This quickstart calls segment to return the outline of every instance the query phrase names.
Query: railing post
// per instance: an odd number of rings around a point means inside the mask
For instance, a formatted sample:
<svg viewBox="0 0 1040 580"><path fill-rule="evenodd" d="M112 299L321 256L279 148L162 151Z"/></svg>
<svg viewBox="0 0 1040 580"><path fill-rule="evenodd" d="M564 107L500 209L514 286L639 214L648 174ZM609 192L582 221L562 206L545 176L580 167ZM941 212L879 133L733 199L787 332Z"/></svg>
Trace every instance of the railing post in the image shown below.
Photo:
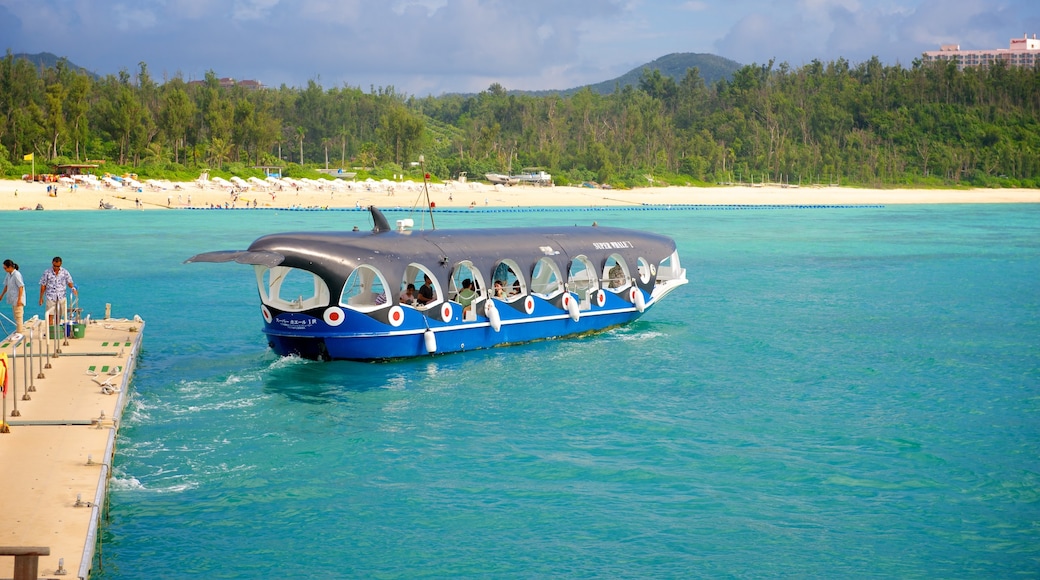
<svg viewBox="0 0 1040 580"><path fill-rule="evenodd" d="M40 320L44 329L41 333L41 341L44 343L46 356L45 365L41 366L41 371L38 378L45 378L42 368L51 369L52 367L50 360L50 342L47 334L45 320Z"/></svg>
<svg viewBox="0 0 1040 580"><path fill-rule="evenodd" d="M18 398L17 393L17 388L18 384L17 377L17 363L16 359L17 343L12 346L11 356L8 359L8 365L7 372L9 384L11 386L12 394L12 399L14 406L10 417L18 417L21 415L17 405ZM28 397L27 392L24 397Z"/></svg>
<svg viewBox="0 0 1040 580"><path fill-rule="evenodd" d="M35 385L34 383L35 379L34 360L36 346L34 342L34 328L30 327L29 329L29 339L26 345L27 350L29 381L29 390L35 392ZM27 351L23 350L23 354Z"/></svg>

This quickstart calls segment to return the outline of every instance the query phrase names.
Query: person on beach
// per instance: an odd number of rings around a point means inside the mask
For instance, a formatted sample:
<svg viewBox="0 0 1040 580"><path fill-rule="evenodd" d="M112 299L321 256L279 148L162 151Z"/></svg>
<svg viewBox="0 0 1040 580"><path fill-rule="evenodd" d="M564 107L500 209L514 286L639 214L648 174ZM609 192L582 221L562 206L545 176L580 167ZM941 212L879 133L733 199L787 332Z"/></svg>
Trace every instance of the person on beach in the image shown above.
<svg viewBox="0 0 1040 580"><path fill-rule="evenodd" d="M49 324L55 324L55 314L60 321L67 313L66 295L65 288L69 287L78 298L78 291L68 270L62 267L62 258L56 255L52 260L52 267L45 271L40 280L40 292L39 305L44 305L45 297L48 303L47 311Z"/></svg>
<svg viewBox="0 0 1040 580"><path fill-rule="evenodd" d="M15 331L18 335L23 333L23 324L25 300L24 283L18 264L7 258L3 263L3 268L6 273L3 289L0 293L0 301L6 296L8 303L12 305L13 311L13 318L16 326Z"/></svg>

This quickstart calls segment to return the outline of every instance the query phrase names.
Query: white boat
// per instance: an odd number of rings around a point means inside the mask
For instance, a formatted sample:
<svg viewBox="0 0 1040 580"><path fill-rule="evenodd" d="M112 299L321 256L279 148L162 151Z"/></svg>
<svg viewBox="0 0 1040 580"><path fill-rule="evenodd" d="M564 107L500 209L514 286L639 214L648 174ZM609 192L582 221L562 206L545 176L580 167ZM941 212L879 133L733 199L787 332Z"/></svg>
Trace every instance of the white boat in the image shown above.
<svg viewBox="0 0 1040 580"><path fill-rule="evenodd" d="M509 177L512 179L516 179L518 183L545 186L552 185L552 176L543 170L533 169L524 169L522 173Z"/></svg>
<svg viewBox="0 0 1040 580"><path fill-rule="evenodd" d="M518 178L504 174L492 173L486 173L485 176L488 181L495 185L516 185L520 182Z"/></svg>

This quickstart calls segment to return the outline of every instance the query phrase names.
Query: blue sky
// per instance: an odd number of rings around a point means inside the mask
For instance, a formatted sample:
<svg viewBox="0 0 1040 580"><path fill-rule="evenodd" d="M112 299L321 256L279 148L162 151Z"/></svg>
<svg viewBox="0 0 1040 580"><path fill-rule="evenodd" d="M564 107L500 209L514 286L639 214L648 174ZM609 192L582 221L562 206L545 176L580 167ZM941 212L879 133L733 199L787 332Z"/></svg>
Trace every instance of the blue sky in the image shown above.
<svg viewBox="0 0 1040 580"><path fill-rule="evenodd" d="M324 86L394 87L397 92L420 96L482 91L496 81L508 89L564 89L614 78L637 66L673 52L715 53L746 65L774 60L799 66L816 58L826 62L842 57L856 64L877 55L884 63L908 65L923 52L950 42L966 48L1006 48L1011 37L1040 34L1040 0L283 0L0 0L0 49L27 53L52 52L101 75L117 73L121 68L135 74L141 61L158 81L179 74L188 80L202 78L209 69L222 77L258 80L269 86L304 86L311 79Z"/></svg>

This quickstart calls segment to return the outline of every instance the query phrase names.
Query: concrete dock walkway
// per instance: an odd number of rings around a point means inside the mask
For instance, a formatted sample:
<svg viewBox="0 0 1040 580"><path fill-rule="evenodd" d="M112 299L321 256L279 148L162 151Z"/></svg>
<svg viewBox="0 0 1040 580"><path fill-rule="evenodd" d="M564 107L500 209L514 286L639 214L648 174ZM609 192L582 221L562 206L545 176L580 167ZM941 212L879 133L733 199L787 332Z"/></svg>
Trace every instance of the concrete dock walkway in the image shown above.
<svg viewBox="0 0 1040 580"><path fill-rule="evenodd" d="M11 335L0 341L0 353L6 354L8 367L7 388L3 398L4 426L0 428L0 538L0 578L17 578L33 571L26 567L33 562L39 578L89 578L105 503L118 431L141 341L144 321L136 319L108 319L89 321L72 331L73 337L65 338L60 326L57 339L47 339L48 327L40 320L27 321L24 335ZM37 557L32 555L12 556L28 547L46 549Z"/></svg>

